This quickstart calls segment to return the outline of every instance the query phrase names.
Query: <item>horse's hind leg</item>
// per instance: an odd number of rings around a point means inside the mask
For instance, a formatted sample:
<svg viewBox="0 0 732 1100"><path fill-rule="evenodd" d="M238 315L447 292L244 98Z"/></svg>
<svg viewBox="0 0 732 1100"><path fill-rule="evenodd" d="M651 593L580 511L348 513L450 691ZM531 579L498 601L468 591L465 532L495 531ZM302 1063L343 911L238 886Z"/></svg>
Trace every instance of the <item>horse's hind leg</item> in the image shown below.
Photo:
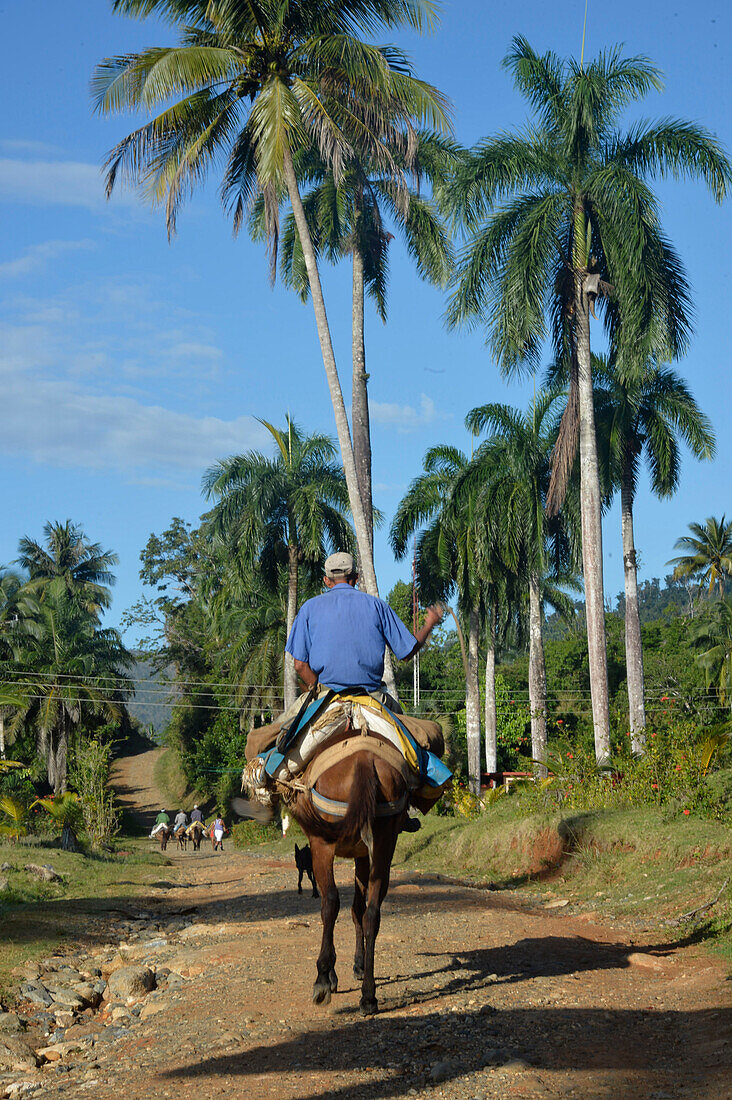
<svg viewBox="0 0 732 1100"><path fill-rule="evenodd" d="M338 983L335 967L336 955L334 944L334 928L340 905L339 894L335 883L334 868L335 845L328 843L320 838L310 838L314 873L321 897L321 917L323 932L321 948L317 963L317 977L313 990L313 1001L317 1004L329 1004L332 993L337 991Z"/></svg>
<svg viewBox="0 0 732 1100"><path fill-rule="evenodd" d="M353 969L354 977L358 979L364 979L364 940L363 919L366 908L366 894L369 877L369 857L359 857L355 861L354 897L352 907L352 917L355 930L356 942Z"/></svg>
<svg viewBox="0 0 732 1100"><path fill-rule="evenodd" d="M388 890L391 864L399 828L390 820L374 823L374 833L380 825L379 834L374 839L373 852L366 893L366 905L362 922L364 938L364 971L360 1007L362 1015L372 1015L378 1011L375 987L374 970L375 945L380 925L380 908Z"/></svg>

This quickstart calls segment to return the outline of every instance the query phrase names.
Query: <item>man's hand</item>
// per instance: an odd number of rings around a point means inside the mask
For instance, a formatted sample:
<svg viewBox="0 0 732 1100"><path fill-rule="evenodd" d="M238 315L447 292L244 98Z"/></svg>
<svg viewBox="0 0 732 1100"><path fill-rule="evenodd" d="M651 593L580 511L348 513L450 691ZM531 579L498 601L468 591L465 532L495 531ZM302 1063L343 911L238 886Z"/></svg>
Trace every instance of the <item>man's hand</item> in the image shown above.
<svg viewBox="0 0 732 1100"><path fill-rule="evenodd" d="M427 608L425 616L425 624L431 630L437 625L441 623L446 613L444 605L437 603Z"/></svg>
<svg viewBox="0 0 732 1100"><path fill-rule="evenodd" d="M444 606L440 604L436 604L429 607L426 612L424 624L417 632L415 636L417 643L406 659L408 660L415 656L423 646L429 637L435 625L439 624L443 619L445 612Z"/></svg>

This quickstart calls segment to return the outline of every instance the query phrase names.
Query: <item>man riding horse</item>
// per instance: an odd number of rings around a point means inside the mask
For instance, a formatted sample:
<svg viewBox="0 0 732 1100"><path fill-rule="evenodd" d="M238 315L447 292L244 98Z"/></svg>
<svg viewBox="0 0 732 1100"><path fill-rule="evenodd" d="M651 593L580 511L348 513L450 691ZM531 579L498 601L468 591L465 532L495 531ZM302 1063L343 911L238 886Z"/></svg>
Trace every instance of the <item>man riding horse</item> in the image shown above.
<svg viewBox="0 0 732 1100"><path fill-rule="evenodd" d="M357 589L358 574L351 553L339 552L331 555L325 562L324 581L326 592L305 602L297 614L286 645L300 679L311 694L328 689L335 691L364 689L390 711L400 716L418 743L440 757L445 749L440 728L436 723L405 716L399 703L388 694L382 682L385 650L387 645L397 659L408 660L414 657L425 644L435 626L442 621L444 609L437 605L427 608L424 625L413 635L386 602ZM249 761L275 743L280 732L296 715L301 706L300 700L272 724L251 731L246 746L246 757ZM416 831L421 826L418 819L410 817L403 827L407 831Z"/></svg>
<svg viewBox="0 0 732 1100"><path fill-rule="evenodd" d="M264 804L282 796L310 842L314 875L321 898L322 939L313 994L314 1003L327 1004L338 987L333 931L340 904L333 866L336 856L353 858L355 874L352 914L356 936L354 976L361 979L361 1012L368 1016L378 1011L373 959L382 903L388 889L390 869L399 830L418 830L420 821L407 817L408 804L426 811L435 803L452 774L438 759L445 749L439 724L406 717L382 685L385 646L400 660L415 656L442 617L442 608L429 607L424 626L412 635L385 601L356 590L357 574L351 554L337 552L325 561L325 593L304 603L294 622L286 647L309 694L270 726L251 731L247 743L243 784Z"/></svg>

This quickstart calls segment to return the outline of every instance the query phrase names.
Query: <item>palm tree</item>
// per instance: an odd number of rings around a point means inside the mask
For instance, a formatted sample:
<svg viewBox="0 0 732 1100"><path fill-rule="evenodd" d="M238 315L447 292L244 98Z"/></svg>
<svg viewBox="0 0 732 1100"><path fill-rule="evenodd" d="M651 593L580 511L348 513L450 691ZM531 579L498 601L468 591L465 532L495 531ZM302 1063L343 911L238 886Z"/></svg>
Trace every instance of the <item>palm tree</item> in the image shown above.
<svg viewBox="0 0 732 1100"><path fill-rule="evenodd" d="M335 550L353 548L353 534L346 518L349 497L342 470L335 462L336 450L332 441L324 435L304 435L289 418L284 432L263 421L276 443L276 455L273 460L256 451L230 457L214 465L204 474L203 487L206 497L217 501L209 516L214 532L231 541L243 560L253 566L256 562L265 580L276 590L279 566L286 563L288 583L286 628L288 636L298 608L298 578L300 564L307 563L314 572L321 568L328 546ZM285 655L285 706L289 707L297 695L297 678L292 657Z"/></svg>
<svg viewBox="0 0 732 1100"><path fill-rule="evenodd" d="M593 357L597 425L601 451L606 451L610 484L620 487L623 554L625 581L625 640L630 729L633 751L642 752L645 744L644 729L646 725L642 644L637 585L637 560L634 533L634 505L641 464L644 458L649 471L652 490L659 497L670 497L678 487L681 460L680 441L684 442L697 459L712 459L715 449L714 434L709 420L701 411L683 379L671 369L649 361L636 368L621 370L607 359Z"/></svg>
<svg viewBox="0 0 732 1100"><path fill-rule="evenodd" d="M49 522L44 525L45 546L27 536L20 539L17 563L28 572L27 594L37 597L41 603L49 596L53 599L68 598L96 617L101 610L109 607L111 600L109 589L116 581L111 569L120 560L116 554L102 549L100 543L89 543L81 526L67 519L65 522Z"/></svg>
<svg viewBox="0 0 732 1100"><path fill-rule="evenodd" d="M124 647L116 630L99 628L96 618L72 601L47 597L41 606L40 620L41 634L27 646L23 662L27 671L14 686L23 697L23 705L17 709L12 721L12 730L30 726L37 730L39 755L45 764L49 783L57 795L66 789L68 748L72 737L87 717L103 717L109 721L122 719L124 706L123 701L130 688L130 683L122 670L135 662Z"/></svg>
<svg viewBox="0 0 732 1100"><path fill-rule="evenodd" d="M488 327L490 346L502 371L509 374L525 365L536 368L545 336L552 335L558 357L567 356L571 365L570 394L558 441L548 507L556 511L563 497L579 439L583 565L596 754L602 764L609 759L609 709L602 564L601 495L595 430L590 340L590 313L600 304L612 346L622 343L644 354L663 346L668 357L675 357L688 345L690 298L681 261L662 232L656 199L646 181L656 175L685 175L703 178L717 202L726 197L732 170L717 140L703 128L678 119L636 124L625 134L614 128L624 107L662 85L658 70L644 57L624 58L614 49L586 65L548 53L539 57L524 38L516 37L504 63L538 116L536 125L483 141L472 151L444 191L444 201L468 228L469 240L461 259L459 280L448 311L449 323L482 322Z"/></svg>
<svg viewBox="0 0 732 1100"><path fill-rule="evenodd" d="M347 415L336 364L317 263L298 186L293 157L302 148L316 147L338 178L355 152L392 164L391 142L409 142L415 117L430 126L444 123L446 102L434 88L413 78L405 54L391 46L380 48L362 42L357 35L402 24L420 31L436 23L433 0L304 0L256 0L113 0L113 10L142 17L157 15L181 29L181 44L105 60L97 69L92 86L97 108L102 112L163 106L161 113L128 136L111 151L107 163L107 192L111 193L120 172L126 172L155 202L165 199L168 228L172 233L179 205L218 159L226 159L222 189L238 226L251 200L262 193L273 259L279 230L278 209L283 194L288 194L302 247L356 532L363 577L370 592L377 590L365 508L361 500Z"/></svg>
<svg viewBox="0 0 732 1100"><path fill-rule="evenodd" d="M400 234L422 278L436 285L446 286L452 267L452 248L447 232L432 202L421 193L422 184L444 178L455 165L459 154L454 141L432 132L420 131L416 136L416 151L393 150L396 169L354 155L339 180L315 152L308 152L296 160L299 178L311 187L302 199L315 254L336 262L350 255L352 268L352 435L359 490L365 510L370 544L373 550L371 444L365 338L365 295L368 291L382 321L386 323L389 246L394 237L388 227L390 223ZM293 216L290 212L283 231L280 266L283 280L306 301L310 290L302 249ZM255 237L264 235L264 204L260 201L253 217Z"/></svg>
<svg viewBox="0 0 732 1100"><path fill-rule="evenodd" d="M474 499L465 491L458 502L453 500L454 489L470 460L458 449L443 445L430 448L424 458L424 473L413 480L399 505L390 530L390 542L396 558L401 561L408 552L412 535L419 530L417 542L417 573L421 596L427 602L448 599L453 592L457 593L459 614L467 626L467 647L464 643L459 618L454 616L461 644L466 687L466 721L469 781L475 793L479 791L481 742L479 671L479 645L481 625L485 606L480 574L476 566L479 543L480 516L475 512Z"/></svg>
<svg viewBox="0 0 732 1100"><path fill-rule="evenodd" d="M672 559L667 563L675 566L673 575L675 579L686 577L692 578L707 586L709 595L713 592L716 585L720 599L725 595L725 578L732 575L732 521L727 522L724 513L720 520L711 515L703 524L694 522L688 525L691 535L681 537L675 544L675 549L686 549L687 553Z"/></svg>
<svg viewBox="0 0 732 1100"><path fill-rule="evenodd" d="M732 684L732 601L726 597L722 597L711 606L709 617L693 626L691 637L694 644L701 650L696 659L704 670L707 687L714 686L723 706L727 703Z"/></svg>
<svg viewBox="0 0 732 1100"><path fill-rule="evenodd" d="M570 521L572 513L569 499L561 517L545 517L545 502L550 480L551 458L557 431L557 407L564 395L557 388L539 393L525 414L509 406L494 403L474 408L466 418L466 425L473 434L489 431L490 437L478 450L462 482L472 490L480 492L482 509L486 516L499 517L504 533L501 549L505 568L526 579L529 607L529 686L533 760L545 761L547 749L546 707L547 691L543 638L543 605L547 598L564 612L571 602L550 581L550 572L561 582L570 583L577 564L578 541Z"/></svg>

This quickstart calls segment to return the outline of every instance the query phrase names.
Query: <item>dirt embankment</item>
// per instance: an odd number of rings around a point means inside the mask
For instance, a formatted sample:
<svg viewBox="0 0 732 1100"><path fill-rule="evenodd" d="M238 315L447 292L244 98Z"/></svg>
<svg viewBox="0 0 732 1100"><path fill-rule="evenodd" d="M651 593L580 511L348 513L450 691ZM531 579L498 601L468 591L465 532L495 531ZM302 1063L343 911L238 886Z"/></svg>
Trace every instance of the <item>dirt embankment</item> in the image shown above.
<svg viewBox="0 0 732 1100"><path fill-rule="evenodd" d="M134 747L137 751L118 758L112 764L110 783L114 788L120 805L135 824L149 831L154 823L155 817L162 807L166 806L165 796L157 787L154 778L155 765L166 750L162 748L151 748L148 742L142 740L135 743Z"/></svg>

